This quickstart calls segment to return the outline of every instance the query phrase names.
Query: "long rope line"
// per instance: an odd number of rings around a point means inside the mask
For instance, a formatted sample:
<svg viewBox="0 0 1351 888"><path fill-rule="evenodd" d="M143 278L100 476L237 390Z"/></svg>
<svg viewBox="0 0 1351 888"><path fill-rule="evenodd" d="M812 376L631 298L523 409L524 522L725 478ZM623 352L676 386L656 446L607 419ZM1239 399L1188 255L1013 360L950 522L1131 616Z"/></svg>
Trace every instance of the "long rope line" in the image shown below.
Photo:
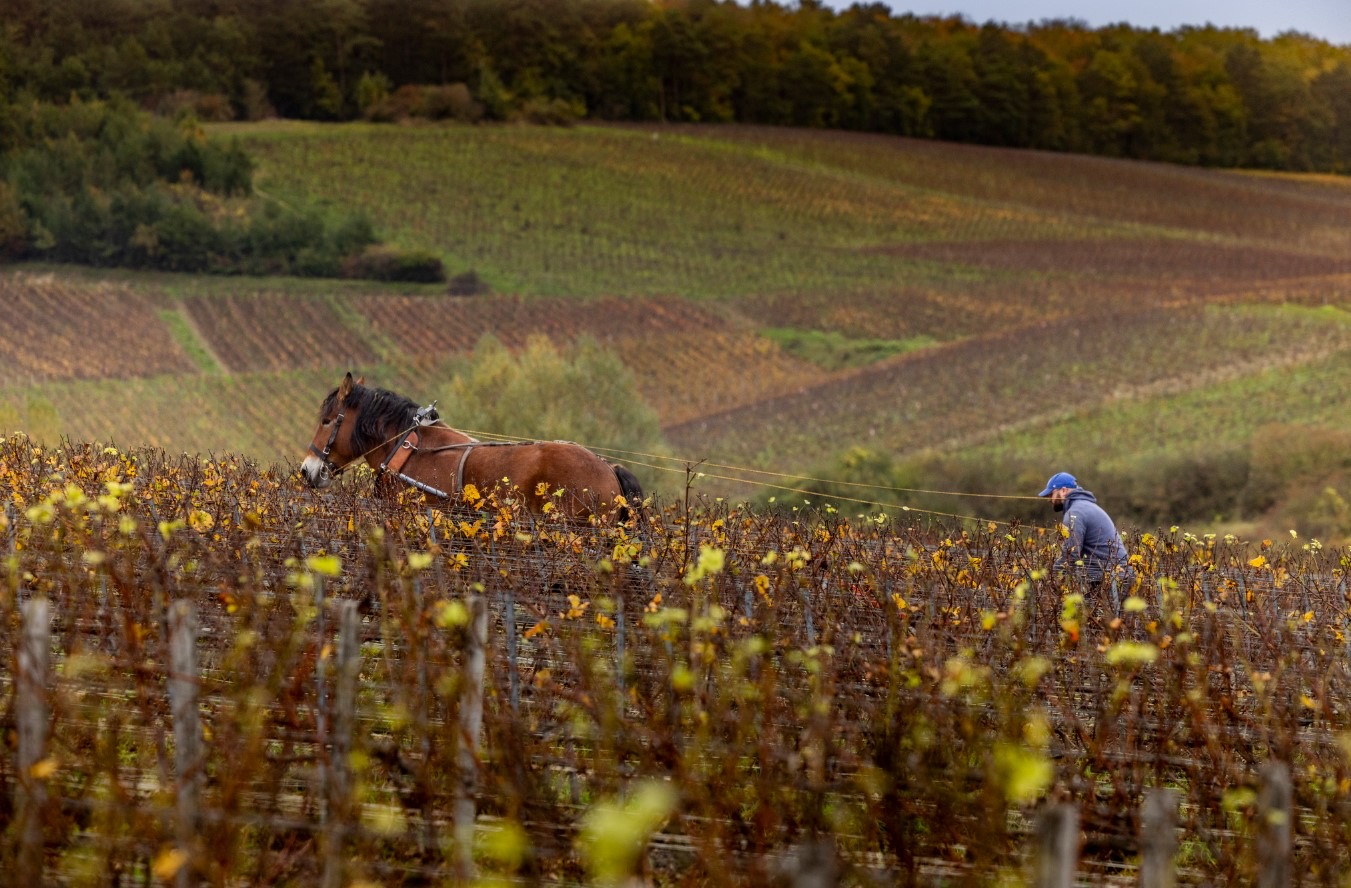
<svg viewBox="0 0 1351 888"><path fill-rule="evenodd" d="M1030 496L968 493L964 492L870 485L862 482L834 481L725 464L703 462L695 463L675 457L638 451L587 446L593 451L604 454L621 454L682 463L684 467L663 466L631 459L625 460L652 470L687 473L696 465L700 465L779 478L790 478L805 482L827 483L894 492L927 493L941 495L981 497L1008 499L1038 499ZM745 478L698 471L700 475L712 479L743 483L809 496L816 495L828 496L832 500L882 508L897 508L903 511L962 520L981 521L1002 526L1013 526L1010 522L984 517L959 514L832 494L817 494L800 488ZM508 442L532 443L535 439L477 430L452 429L462 434ZM349 461L343 468L356 463L372 452L383 447L400 436L417 428L417 423L407 430L398 432Z"/></svg>
<svg viewBox="0 0 1351 888"><path fill-rule="evenodd" d="M799 488L765 482L748 482L762 487L810 496L828 496L829 500L883 508L894 508L903 511L965 520L984 521L1003 526L1012 526L1011 522L977 516L958 514L877 501L837 495L822 495ZM746 479L700 472L706 477L722 480L735 481L745 481Z"/></svg>
<svg viewBox="0 0 1351 888"><path fill-rule="evenodd" d="M882 485L842 480L827 479L797 474L776 472L729 464L692 460L647 452L583 445L596 452L605 455L619 455L679 463L683 466L698 465L741 473L784 479L790 479L805 483L821 483L889 492L926 494L987 499L1040 500L1035 496L980 493ZM779 487L773 484L743 477L732 477L703 473L708 477L769 487ZM523 442L531 439L474 430L460 430L467 434ZM659 471L684 472L682 467L665 466L628 459L633 463ZM841 499L848 498L831 495ZM796 488L778 488L789 490Z"/></svg>

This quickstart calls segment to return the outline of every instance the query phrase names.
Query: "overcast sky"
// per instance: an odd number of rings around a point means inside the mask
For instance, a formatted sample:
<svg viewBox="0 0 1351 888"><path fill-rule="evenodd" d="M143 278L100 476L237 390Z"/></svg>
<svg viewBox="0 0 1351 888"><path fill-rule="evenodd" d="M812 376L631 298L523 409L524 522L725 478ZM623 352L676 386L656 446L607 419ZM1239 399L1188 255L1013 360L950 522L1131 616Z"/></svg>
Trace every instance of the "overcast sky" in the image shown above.
<svg viewBox="0 0 1351 888"><path fill-rule="evenodd" d="M1351 45L1351 0L1132 0L1124 3L1119 0L881 0L897 14L908 12L923 16L960 14L977 24L992 20L1016 25L1049 18L1077 18L1094 28L1123 21L1140 28L1157 27L1166 31L1180 26L1213 24L1218 26L1255 28L1264 39L1286 30L1298 30L1340 45ZM843 9L851 5L851 0L826 0L830 8Z"/></svg>

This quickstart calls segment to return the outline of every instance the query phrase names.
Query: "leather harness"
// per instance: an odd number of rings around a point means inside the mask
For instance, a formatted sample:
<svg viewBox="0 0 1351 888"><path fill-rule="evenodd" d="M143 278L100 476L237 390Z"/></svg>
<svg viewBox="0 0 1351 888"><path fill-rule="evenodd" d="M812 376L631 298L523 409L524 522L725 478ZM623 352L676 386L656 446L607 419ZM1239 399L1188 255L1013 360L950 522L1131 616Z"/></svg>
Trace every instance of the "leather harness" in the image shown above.
<svg viewBox="0 0 1351 888"><path fill-rule="evenodd" d="M458 497L464 486L464 471L466 462L472 450L479 446L491 446L473 439L469 441L457 444L445 445L425 451L431 453L457 449L462 451L458 460L451 490L446 492L411 477L403 472L404 466L413 453L420 451L419 445L420 437L415 427L407 431L401 436L393 449L377 469L377 476L387 473L410 485L427 493L446 498Z"/></svg>
<svg viewBox="0 0 1351 888"><path fill-rule="evenodd" d="M424 426L430 426L439 421L434 402L416 412L414 425L400 435L394 447L376 470L377 478L387 473L409 485L426 493L447 499L457 497L464 488L464 471L470 453L477 447L496 446L515 446L519 444L532 442L509 442L503 441L483 442L473 438L465 442L440 446L421 451L418 429ZM462 451L457 463L451 491L446 492L409 476L402 469L415 452L435 453L457 449ZM325 446L321 451L311 443L309 450L321 458L331 474L336 475L345 467L337 467L331 462L330 455L345 414L339 411Z"/></svg>

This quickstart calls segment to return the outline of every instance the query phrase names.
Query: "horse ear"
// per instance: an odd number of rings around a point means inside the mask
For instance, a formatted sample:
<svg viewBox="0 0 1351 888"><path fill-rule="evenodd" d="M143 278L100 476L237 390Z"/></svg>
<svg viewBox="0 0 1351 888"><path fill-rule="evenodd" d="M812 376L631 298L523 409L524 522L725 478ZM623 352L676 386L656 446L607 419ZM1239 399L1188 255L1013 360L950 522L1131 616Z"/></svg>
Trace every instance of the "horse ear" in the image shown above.
<svg viewBox="0 0 1351 888"><path fill-rule="evenodd" d="M356 385L362 385L365 383L365 379L364 375L356 379Z"/></svg>
<svg viewBox="0 0 1351 888"><path fill-rule="evenodd" d="M352 374L347 372L338 389L338 397L339 401L344 400L350 393L354 384Z"/></svg>

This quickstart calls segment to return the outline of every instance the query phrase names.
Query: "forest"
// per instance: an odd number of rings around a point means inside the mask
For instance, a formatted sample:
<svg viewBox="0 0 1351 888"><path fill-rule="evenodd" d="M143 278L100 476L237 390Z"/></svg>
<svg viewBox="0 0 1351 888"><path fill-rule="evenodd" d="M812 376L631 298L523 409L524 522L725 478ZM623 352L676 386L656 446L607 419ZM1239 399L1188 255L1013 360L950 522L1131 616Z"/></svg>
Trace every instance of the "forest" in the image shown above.
<svg viewBox="0 0 1351 888"><path fill-rule="evenodd" d="M1292 31L1264 40L1255 31L1199 26L1164 32L1121 25L1095 29L1072 19L1009 24L916 16L874 2L836 12L813 0L790 4L720 0L361 0L3 0L0 11L0 150L14 137L16 107L29 103L124 97L147 109L171 115L188 112L205 121L280 117L319 120L433 118L747 123L840 129L1211 166L1334 172L1351 171L1351 49Z"/></svg>

